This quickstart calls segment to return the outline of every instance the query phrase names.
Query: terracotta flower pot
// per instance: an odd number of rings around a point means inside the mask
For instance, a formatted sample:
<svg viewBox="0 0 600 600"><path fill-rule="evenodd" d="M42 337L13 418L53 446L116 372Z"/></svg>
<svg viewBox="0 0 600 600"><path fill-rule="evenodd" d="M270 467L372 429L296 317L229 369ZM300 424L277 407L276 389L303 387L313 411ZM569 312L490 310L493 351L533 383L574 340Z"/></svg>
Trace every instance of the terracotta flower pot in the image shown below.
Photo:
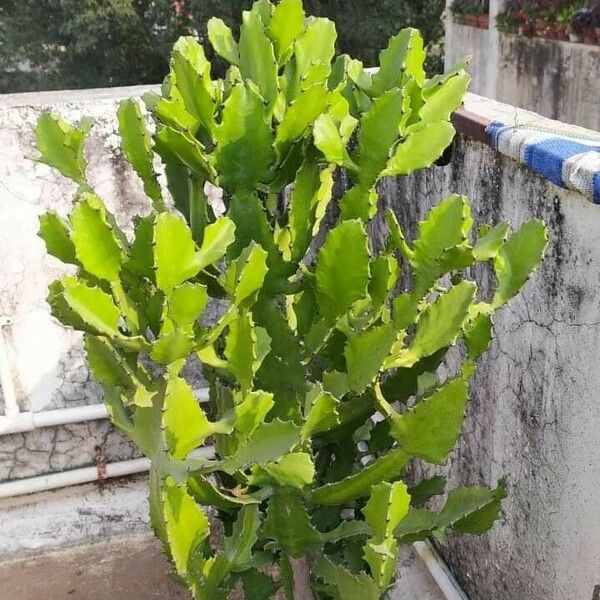
<svg viewBox="0 0 600 600"><path fill-rule="evenodd" d="M469 26L476 27L478 26L478 16L474 14L466 14L465 17L465 24Z"/></svg>
<svg viewBox="0 0 600 600"><path fill-rule="evenodd" d="M567 31L565 27L561 25L556 25L554 29L555 29L556 40L557 39L563 41L567 41L569 38Z"/></svg>
<svg viewBox="0 0 600 600"><path fill-rule="evenodd" d="M483 14L477 16L477 24L479 28L485 29L489 29L489 14Z"/></svg>
<svg viewBox="0 0 600 600"><path fill-rule="evenodd" d="M594 30L595 28L596 37L599 44L600 42L600 27L595 27Z"/></svg>
<svg viewBox="0 0 600 600"><path fill-rule="evenodd" d="M571 42L577 43L581 43L583 40L583 38L581 34L577 32L571 31L570 31L568 35Z"/></svg>
<svg viewBox="0 0 600 600"><path fill-rule="evenodd" d="M532 25L528 22L524 22L519 25L519 27L518 31L519 35L528 36L528 37L532 35L533 35L534 30Z"/></svg>
<svg viewBox="0 0 600 600"><path fill-rule="evenodd" d="M536 35L540 37L544 37L546 29L547 29L547 22L543 19L536 19L534 22L534 28Z"/></svg>
<svg viewBox="0 0 600 600"><path fill-rule="evenodd" d="M594 28L585 28L583 31L583 39L584 43L589 44L595 45L597 41L596 33Z"/></svg>

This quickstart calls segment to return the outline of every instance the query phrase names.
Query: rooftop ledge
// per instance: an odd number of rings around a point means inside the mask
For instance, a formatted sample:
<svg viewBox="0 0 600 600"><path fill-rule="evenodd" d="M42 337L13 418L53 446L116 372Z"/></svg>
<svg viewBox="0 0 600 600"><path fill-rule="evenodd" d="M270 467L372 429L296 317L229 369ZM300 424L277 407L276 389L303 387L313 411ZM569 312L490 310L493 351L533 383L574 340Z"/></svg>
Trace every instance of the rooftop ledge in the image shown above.
<svg viewBox="0 0 600 600"><path fill-rule="evenodd" d="M462 134L487 144L496 150L527 166L542 177L563 188L577 191L596 204L600 204L600 133L577 126L549 119L536 113L473 94L467 94L463 108L454 113L453 122L457 130Z"/></svg>
<svg viewBox="0 0 600 600"><path fill-rule="evenodd" d="M464 107L454 113L452 120L459 133L490 146L499 152L527 166L543 178L562 188L577 191L596 204L600 204L600 132L550 119L533 112L470 93L465 98ZM84 105L88 103L113 103L123 98L141 95L149 90L159 91L157 84L136 86L40 92L0 95L0 124L2 120L2 113L8 110L29 107L49 108L70 105Z"/></svg>

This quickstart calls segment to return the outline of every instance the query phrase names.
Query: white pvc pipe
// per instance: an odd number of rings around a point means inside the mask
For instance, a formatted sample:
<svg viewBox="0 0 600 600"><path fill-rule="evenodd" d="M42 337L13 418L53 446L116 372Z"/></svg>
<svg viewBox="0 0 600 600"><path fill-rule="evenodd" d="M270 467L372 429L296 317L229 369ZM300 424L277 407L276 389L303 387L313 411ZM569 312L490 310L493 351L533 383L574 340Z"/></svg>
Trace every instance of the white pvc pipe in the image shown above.
<svg viewBox="0 0 600 600"><path fill-rule="evenodd" d="M18 413L12 417L0 417L0 435L10 434L31 431L38 428L75 423L79 423L108 418L107 410L103 404L95 404L93 405L87 405L36 412L27 411Z"/></svg>
<svg viewBox="0 0 600 600"><path fill-rule="evenodd" d="M19 412L19 407L17 401L8 359L8 354L4 331L4 328L10 325L11 321L8 317L0 317L0 384L2 391L4 402L4 414L7 419L14 418Z"/></svg>
<svg viewBox="0 0 600 600"><path fill-rule="evenodd" d="M146 458L140 458L131 460L115 462L104 465L101 476L97 466L87 467L18 480L11 481L0 484L0 498L6 498L47 491L70 486L83 484L106 479L146 472L150 469L150 460ZM214 447L206 446L191 453L189 458L212 458L214 454Z"/></svg>
<svg viewBox="0 0 600 600"><path fill-rule="evenodd" d="M440 556L431 541L427 540L423 541L418 541L413 543L413 547L423 562L438 586L444 595L449 600L469 600L467 596L456 580L446 564Z"/></svg>
<svg viewBox="0 0 600 600"><path fill-rule="evenodd" d="M77 423L81 423L96 420L106 419L108 414L104 404L93 404L45 411L33 412L29 411L17 413L10 416L0 416L0 436L10 434L31 431L38 428ZM208 388L195 389L196 396L200 402L208 402Z"/></svg>

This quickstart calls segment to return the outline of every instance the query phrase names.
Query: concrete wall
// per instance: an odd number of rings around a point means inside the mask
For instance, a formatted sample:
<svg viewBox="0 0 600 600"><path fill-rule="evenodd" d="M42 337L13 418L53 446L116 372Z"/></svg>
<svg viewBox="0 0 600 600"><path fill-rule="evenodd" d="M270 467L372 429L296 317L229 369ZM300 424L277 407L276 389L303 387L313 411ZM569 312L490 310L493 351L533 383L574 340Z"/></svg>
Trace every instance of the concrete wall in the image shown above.
<svg viewBox="0 0 600 600"><path fill-rule="evenodd" d="M598 516L598 495L600 491L600 379L597 366L600 362L600 304L600 256L597 251L600 223L600 208L580 196L553 186L518 164L482 144L461 137L456 141L451 164L386 184L383 195L398 214L402 223L412 228L434 202L451 192L466 194L472 199L476 223L509 220L515 227L531 217L540 217L549 225L550 245L542 270L526 285L525 292L495 317L495 338L472 384L467 424L460 444L445 470L452 484L493 484L504 475L508 478L509 494L502 519L487 536L452 538L443 553L472 600L591 600L595 585L600 584L600 520ZM485 292L490 285L489 271L479 271L475 277Z"/></svg>
<svg viewBox="0 0 600 600"><path fill-rule="evenodd" d="M515 35L501 35L500 40L500 59L497 76L497 90L496 99L530 109L552 118L584 126L596 130L600 130L600 46L595 46L535 38L525 38Z"/></svg>
<svg viewBox="0 0 600 600"><path fill-rule="evenodd" d="M99 387L91 381L84 363L81 335L64 329L51 317L45 300L47 284L65 272L62 264L46 253L44 243L37 237L38 215L51 208L65 215L71 206L75 186L45 165L29 160L37 154L33 145L33 128L41 109L50 107L73 123L87 113L97 122L87 148L90 176L99 192L116 214L121 225L128 223L134 214L149 210L136 176L123 166L117 144L116 129L116 99L143 90L123 89L115 91L101 91L93 102L94 93L84 92L0 96L0 269L0 315L10 317L12 325L4 331L8 342L9 360L18 400L23 410L40 410L101 402ZM0 481L37 475L94 464L96 455L102 454L108 461L134 458L137 451L104 421L85 423L2 437L0 443Z"/></svg>
<svg viewBox="0 0 600 600"><path fill-rule="evenodd" d="M471 71L473 78L471 91L523 108L534 111L551 118L596 130L600 129L600 46L596 46L512 35L500 34L493 25L493 16L500 8L501 0L491 0L491 29L485 30L454 23L448 10L446 25L445 47L447 67L465 56L472 56Z"/></svg>
<svg viewBox="0 0 600 600"><path fill-rule="evenodd" d="M600 523L597 498L600 487L600 345L596 342L600 333L600 256L596 250L600 232L600 209L579 195L561 190L478 142L458 137L450 164L407 178L383 182L381 193L383 203L392 206L409 232L439 198L452 191L471 195L477 221L510 220L515 226L534 215L546 220L550 228L550 249L543 268L520 297L498 315L496 337L474 383L469 418L462 442L447 467L452 483L492 484L506 474L510 491L502 521L486 537L453 539L444 553L473 600L591 600L593 587L600 582ZM14 318L9 337L12 368L22 406L37 409L98 401L99 397L84 368L79 337L62 329L51 319L44 301L47 282L60 274L60 263L45 255L43 244L36 236L38 214L50 207L67 212L73 188L45 167L26 159L33 155L31 128L41 107L49 105L71 120L90 113L97 121L88 151L92 180L123 224L136 212L148 209L137 178L122 164L116 142L114 111L117 98L141 93L139 89L0 97L0 312ZM148 531L143 480L136 479L63 490L34 497L0 502L0 548L4 558L124 534L137 535ZM95 463L96 446L113 461L135 456L135 450L103 421L93 424L54 428L0 438L0 479L11 479ZM479 271L476 278L486 288L490 275ZM377 238L382 224L374 223L372 233Z"/></svg>
<svg viewBox="0 0 600 600"><path fill-rule="evenodd" d="M470 66L469 71L473 76L470 91L479 95L492 96L491 90L494 74L488 75L488 70L491 64L488 57L490 50L487 30L455 23L450 21L453 34L449 36L447 24L445 43L445 60L446 68L450 68L454 63L466 57L470 57Z"/></svg>

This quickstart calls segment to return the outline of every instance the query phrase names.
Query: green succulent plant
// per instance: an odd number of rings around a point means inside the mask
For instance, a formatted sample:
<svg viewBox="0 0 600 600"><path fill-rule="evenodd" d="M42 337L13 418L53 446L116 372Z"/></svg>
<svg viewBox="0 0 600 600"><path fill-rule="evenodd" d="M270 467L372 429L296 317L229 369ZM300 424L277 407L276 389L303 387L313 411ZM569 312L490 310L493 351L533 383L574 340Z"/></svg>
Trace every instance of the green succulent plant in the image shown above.
<svg viewBox="0 0 600 600"><path fill-rule="evenodd" d="M37 138L42 160L79 184L76 201L68 220L52 212L42 215L40 233L50 253L77 270L51 285L48 300L55 318L84 334L89 370L102 387L111 420L150 460L150 508L152 524L180 578L198 600L224 598L239 584L250 599L270 598L281 587L288 598L380 599L393 582L397 545L433 536L442 541L447 531L475 534L486 532L498 514L505 486L454 488L439 512L423 507L430 497L444 493L444 478L434 477L409 488L401 479L411 459L442 465L459 437L476 362L490 344L493 313L516 294L540 263L547 242L544 224L532 220L512 234L507 223L482 228L474 239L468 199L455 194L441 201L419 225L417 238L408 242L392 211L386 213L389 235L384 248L375 252L365 228L378 211L378 180L406 174L433 164L452 140L451 113L460 106L470 78L460 64L446 75L425 78L423 42L415 29L402 30L381 53L379 69L371 74L358 60L335 54L336 28L328 19L306 17L300 0L258 1L244 14L239 41L219 18L208 22L208 37L216 53L231 64L224 79L215 80L201 46L192 38L181 38L174 47L170 72L160 92L144 96L153 132L137 100L122 101L118 114L123 153L143 183L153 211L135 220L132 238L125 235L87 181L84 148L89 122L73 127L50 113L39 118ZM490 262L498 280L492 299L485 302L467 276L471 265ZM182 368L192 359L198 360L209 386L209 401L200 403ZM445 379L437 371L448 350L457 344L463 348L461 364ZM349 182L336 207L332 197L336 170L345 169ZM340 214L319 248L316 241L328 209ZM219 298L225 307L215 323L202 318L210 300ZM207 182L223 189L223 212L205 192ZM161 186L155 157L159 156L167 186ZM210 536L211 518L220 535Z"/></svg>

